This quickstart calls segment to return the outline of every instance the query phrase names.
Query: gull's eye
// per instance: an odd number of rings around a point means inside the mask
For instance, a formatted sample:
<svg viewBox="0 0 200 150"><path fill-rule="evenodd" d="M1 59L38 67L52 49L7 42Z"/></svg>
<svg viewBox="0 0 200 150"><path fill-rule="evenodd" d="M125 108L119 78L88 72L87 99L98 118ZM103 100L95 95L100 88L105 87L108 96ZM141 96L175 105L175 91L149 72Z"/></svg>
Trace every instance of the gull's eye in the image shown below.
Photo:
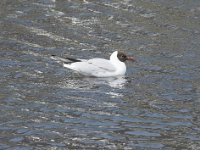
<svg viewBox="0 0 200 150"><path fill-rule="evenodd" d="M126 56L124 55L122 55L122 58L126 58Z"/></svg>
<svg viewBox="0 0 200 150"><path fill-rule="evenodd" d="M117 56L118 58L121 62L125 62L127 59L127 57L124 53L120 52L119 52Z"/></svg>

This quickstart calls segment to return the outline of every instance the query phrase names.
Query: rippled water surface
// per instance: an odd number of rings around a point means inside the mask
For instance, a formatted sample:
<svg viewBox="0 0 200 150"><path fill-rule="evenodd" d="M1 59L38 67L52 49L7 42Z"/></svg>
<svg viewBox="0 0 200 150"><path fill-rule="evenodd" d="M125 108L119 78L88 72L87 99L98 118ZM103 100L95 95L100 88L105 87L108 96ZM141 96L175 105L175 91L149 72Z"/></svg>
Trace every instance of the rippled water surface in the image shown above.
<svg viewBox="0 0 200 150"><path fill-rule="evenodd" d="M162 0L105 0L99 1L87 0L0 0L0 7L0 138L0 149L14 150L19 149L27 150L44 149L113 149L135 149L139 150L150 149L179 150L200 150L200 45L200 5L199 0L176 0L172 1ZM126 77L104 78L93 78L83 77L72 72L50 58L53 53L59 56L69 56L83 58L103 57L107 59L114 50L122 50L138 59L136 63L127 63L128 69Z"/></svg>

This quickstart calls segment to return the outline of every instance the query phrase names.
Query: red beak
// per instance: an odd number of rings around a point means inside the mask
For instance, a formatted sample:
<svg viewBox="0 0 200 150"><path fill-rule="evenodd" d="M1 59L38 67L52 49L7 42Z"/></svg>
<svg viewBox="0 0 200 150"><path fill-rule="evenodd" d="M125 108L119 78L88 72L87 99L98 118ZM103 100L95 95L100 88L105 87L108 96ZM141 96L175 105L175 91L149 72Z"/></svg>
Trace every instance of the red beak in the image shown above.
<svg viewBox="0 0 200 150"><path fill-rule="evenodd" d="M134 57L127 57L127 60L134 62L136 61Z"/></svg>

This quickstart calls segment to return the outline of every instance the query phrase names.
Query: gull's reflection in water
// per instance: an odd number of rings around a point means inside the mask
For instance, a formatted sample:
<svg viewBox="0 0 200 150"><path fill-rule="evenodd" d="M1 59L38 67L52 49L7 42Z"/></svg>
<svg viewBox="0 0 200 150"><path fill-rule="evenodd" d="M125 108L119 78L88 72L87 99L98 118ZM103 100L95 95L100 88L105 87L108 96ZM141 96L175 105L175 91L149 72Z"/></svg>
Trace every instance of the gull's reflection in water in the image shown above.
<svg viewBox="0 0 200 150"><path fill-rule="evenodd" d="M127 83L127 79L123 76L119 76L119 77L100 78L84 78L84 81L87 81L90 85L90 87L102 87L104 88L100 88L101 94L102 92L107 95L108 95L112 98L116 98L123 97L123 94L118 90L114 90L117 89L122 89L124 88L126 83ZM106 86L110 87L112 88L106 88Z"/></svg>
<svg viewBox="0 0 200 150"><path fill-rule="evenodd" d="M114 77L116 78L112 77L114 78L109 78L108 81L108 85L111 87L116 88L123 89L126 83L127 83L127 79L125 77L119 76L121 77Z"/></svg>
<svg viewBox="0 0 200 150"><path fill-rule="evenodd" d="M63 81L58 84L61 86L62 86L66 88L78 89L86 87L88 88L92 88L96 86L101 87L101 85L103 86L107 86L118 89L123 89L127 81L126 77L122 76L114 77L103 78L89 77L84 77L77 76L70 78L66 78L64 83Z"/></svg>
<svg viewBox="0 0 200 150"><path fill-rule="evenodd" d="M123 89L126 83L127 83L127 79L123 76L118 76L120 77L116 77L102 78L84 78L84 80L89 82L90 84L91 86L91 84L94 85L107 85L113 88Z"/></svg>
<svg viewBox="0 0 200 150"><path fill-rule="evenodd" d="M128 81L126 80L128 79L123 76L115 77L104 78L86 77L75 76L67 78L66 79L64 83L63 80L57 86L61 88L67 89L71 89L72 91L69 92L73 92L73 90L77 92L77 91L82 92L91 92L93 93L95 89L96 94L97 93L99 93L108 95L112 98L116 98L123 97L123 93L120 89L124 89Z"/></svg>

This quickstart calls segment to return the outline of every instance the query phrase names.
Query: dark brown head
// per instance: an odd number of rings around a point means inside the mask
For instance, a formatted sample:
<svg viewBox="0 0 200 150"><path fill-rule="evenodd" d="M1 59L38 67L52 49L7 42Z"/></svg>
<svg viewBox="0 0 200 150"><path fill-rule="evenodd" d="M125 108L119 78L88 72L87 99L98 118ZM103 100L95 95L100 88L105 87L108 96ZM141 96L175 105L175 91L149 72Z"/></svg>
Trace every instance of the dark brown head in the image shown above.
<svg viewBox="0 0 200 150"><path fill-rule="evenodd" d="M118 59L122 62L125 62L126 60L133 61L134 63L135 59L132 57L127 56L125 53L124 53L120 51L119 50L117 55Z"/></svg>

